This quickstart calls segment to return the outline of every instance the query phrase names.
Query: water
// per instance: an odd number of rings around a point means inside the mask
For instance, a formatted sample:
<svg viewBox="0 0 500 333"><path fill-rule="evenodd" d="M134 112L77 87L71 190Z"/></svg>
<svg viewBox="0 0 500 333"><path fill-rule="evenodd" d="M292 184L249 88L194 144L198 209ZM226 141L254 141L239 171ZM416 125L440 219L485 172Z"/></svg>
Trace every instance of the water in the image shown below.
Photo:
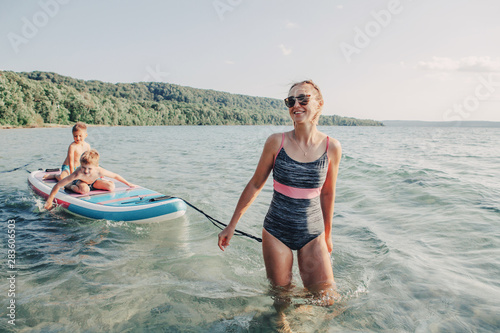
<svg viewBox="0 0 500 333"><path fill-rule="evenodd" d="M321 130L342 142L343 154L338 181L333 232L334 249L332 261L341 301L329 308L308 305L311 300L304 294L296 266L293 305L286 312L293 331L300 332L390 331L395 332L488 332L500 330L500 179L500 130L479 128L361 128L325 127ZM78 218L57 209L51 212L41 211L43 202L27 188L25 169L0 174L0 230L2 265L0 289L0 331L15 331L8 321L10 299L15 299L16 332L275 332L277 327L259 242L237 236L224 254L216 245L218 229L196 211L189 209L185 216L174 221L145 225ZM120 174L131 182L186 199L216 218L228 222L245 183L251 178L267 135L290 129L284 127L262 126L255 127L91 127L87 141L101 153L101 165ZM0 130L0 170L10 170L28 163L27 169L59 167L71 139L70 128ZM270 180L237 228L258 236L273 192ZM16 268L15 297L9 297L7 258L8 220L15 220Z"/></svg>

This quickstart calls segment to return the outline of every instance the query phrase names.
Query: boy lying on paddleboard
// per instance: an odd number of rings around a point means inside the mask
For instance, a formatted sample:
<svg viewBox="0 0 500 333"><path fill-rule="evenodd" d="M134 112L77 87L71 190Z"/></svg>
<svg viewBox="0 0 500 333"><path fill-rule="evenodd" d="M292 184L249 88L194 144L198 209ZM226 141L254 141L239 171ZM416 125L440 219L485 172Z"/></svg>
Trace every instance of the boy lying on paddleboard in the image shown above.
<svg viewBox="0 0 500 333"><path fill-rule="evenodd" d="M130 187L135 187L138 185L131 184L119 175L103 168L99 166L99 153L94 149L83 153L80 159L80 166L75 171L65 178L59 181L53 188L44 206L49 211L53 206L52 204L57 192L63 187L76 193L85 194L93 190L102 190L113 191L115 187L114 183L111 181L103 179L104 176L115 179L125 184Z"/></svg>

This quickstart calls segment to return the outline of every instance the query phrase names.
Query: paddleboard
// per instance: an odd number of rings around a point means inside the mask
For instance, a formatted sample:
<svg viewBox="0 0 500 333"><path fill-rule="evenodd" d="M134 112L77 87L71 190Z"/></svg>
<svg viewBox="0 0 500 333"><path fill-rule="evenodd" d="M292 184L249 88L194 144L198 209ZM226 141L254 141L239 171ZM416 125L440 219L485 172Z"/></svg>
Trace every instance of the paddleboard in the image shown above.
<svg viewBox="0 0 500 333"><path fill-rule="evenodd" d="M103 219L115 221L128 221L136 223L142 223L159 222L177 218L185 214L187 207L185 203L182 199L165 195L160 193L140 186L132 188L114 179L105 178L115 183L115 190L111 191L95 190L85 194L80 194L64 189L60 189L55 197L54 203L61 206L69 212L78 216L94 219ZM30 173L28 177L28 183L35 193L46 199L47 199L53 187L58 182L55 180L44 180L43 177L48 174L59 174L59 170L38 170Z"/></svg>

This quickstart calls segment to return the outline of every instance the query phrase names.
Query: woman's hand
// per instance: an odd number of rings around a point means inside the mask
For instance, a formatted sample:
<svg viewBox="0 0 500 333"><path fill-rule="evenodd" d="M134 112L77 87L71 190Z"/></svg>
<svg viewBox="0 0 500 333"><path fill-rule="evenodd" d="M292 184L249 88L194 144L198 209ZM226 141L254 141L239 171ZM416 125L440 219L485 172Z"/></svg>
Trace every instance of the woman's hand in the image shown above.
<svg viewBox="0 0 500 333"><path fill-rule="evenodd" d="M218 236L218 245L221 250L224 251L227 246L229 246L229 243L231 239L234 234L234 229L233 229L228 226L220 232Z"/></svg>

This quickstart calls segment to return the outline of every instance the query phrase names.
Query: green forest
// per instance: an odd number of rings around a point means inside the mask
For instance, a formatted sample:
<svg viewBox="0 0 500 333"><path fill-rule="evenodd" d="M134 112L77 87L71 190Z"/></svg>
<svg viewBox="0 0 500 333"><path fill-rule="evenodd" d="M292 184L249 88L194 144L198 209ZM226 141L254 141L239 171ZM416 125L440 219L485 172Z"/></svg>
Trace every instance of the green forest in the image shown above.
<svg viewBox="0 0 500 333"><path fill-rule="evenodd" d="M166 83L153 82L123 83L112 84L99 81L85 81L59 75L55 73L43 72L16 73L9 71L0 71L0 124L4 127L34 127L52 124L69 125L79 121L89 124L100 125L144 126L155 125L281 125L291 124L287 109L282 100L269 98L255 97L211 90L199 89ZM319 125L358 126L382 126L381 122L336 116L321 115Z"/></svg>

